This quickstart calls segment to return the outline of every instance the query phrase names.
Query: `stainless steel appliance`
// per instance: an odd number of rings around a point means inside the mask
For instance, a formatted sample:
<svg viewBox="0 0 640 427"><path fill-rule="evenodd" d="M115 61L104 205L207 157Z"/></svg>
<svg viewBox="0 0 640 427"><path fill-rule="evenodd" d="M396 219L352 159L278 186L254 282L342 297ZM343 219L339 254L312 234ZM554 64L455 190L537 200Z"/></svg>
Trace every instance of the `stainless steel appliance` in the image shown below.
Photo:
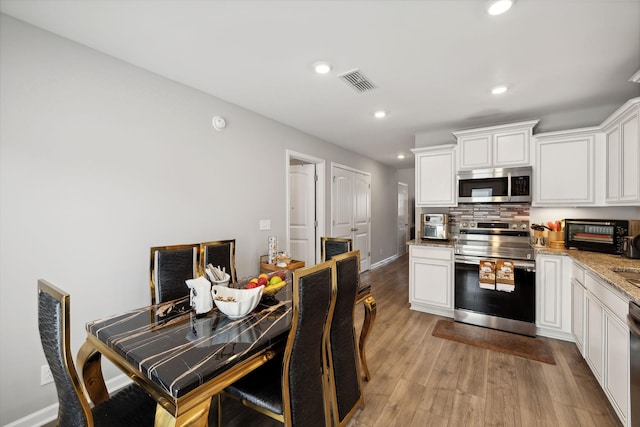
<svg viewBox="0 0 640 427"><path fill-rule="evenodd" d="M449 214L421 214L421 238L429 240L449 240Z"/></svg>
<svg viewBox="0 0 640 427"><path fill-rule="evenodd" d="M640 259L640 234L633 236L626 236L623 240L623 255L628 258L636 259Z"/></svg>
<svg viewBox="0 0 640 427"><path fill-rule="evenodd" d="M529 229L529 222L507 222L461 222L459 233L454 236L455 264L455 282L454 319L457 321L530 336L536 336L535 318L536 308L535 285L535 267L534 252L530 244ZM480 261L504 262L508 261L513 264L513 286L511 291L488 289L481 286L480 273Z"/></svg>
<svg viewBox="0 0 640 427"><path fill-rule="evenodd" d="M640 306L631 301L629 305L628 323L630 330L630 392L631 414L631 421L629 425L632 427L640 427Z"/></svg>
<svg viewBox="0 0 640 427"><path fill-rule="evenodd" d="M532 167L522 167L520 168L511 168L489 169L466 171L460 171L457 176L458 182L458 203L527 203L532 201L531 183L532 181Z"/></svg>
<svg viewBox="0 0 640 427"><path fill-rule="evenodd" d="M640 221L597 219L565 219L565 247L612 254L622 254L624 249L624 240L626 235L639 233L640 230L630 233L631 230L637 230L640 225Z"/></svg>

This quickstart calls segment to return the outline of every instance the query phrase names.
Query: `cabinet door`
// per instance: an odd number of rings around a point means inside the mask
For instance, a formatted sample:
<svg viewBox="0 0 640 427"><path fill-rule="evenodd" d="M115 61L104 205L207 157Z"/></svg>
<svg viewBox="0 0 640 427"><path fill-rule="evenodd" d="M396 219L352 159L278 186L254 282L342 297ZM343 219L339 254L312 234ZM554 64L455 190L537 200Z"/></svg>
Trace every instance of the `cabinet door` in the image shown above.
<svg viewBox="0 0 640 427"><path fill-rule="evenodd" d="M584 356L584 317L585 295L585 291L582 285L577 280L573 279L572 282L572 331L575 342L582 355Z"/></svg>
<svg viewBox="0 0 640 427"><path fill-rule="evenodd" d="M586 292L585 305L586 332L585 353L585 359L591 368L599 383L602 383L603 361L603 332L603 309L598 300Z"/></svg>
<svg viewBox="0 0 640 427"><path fill-rule="evenodd" d="M620 177L621 173L619 165L620 161L620 148L621 144L620 139L620 131L618 125L605 133L606 147L606 172L607 176L606 187L606 193L605 197L607 202L617 202L620 198Z"/></svg>
<svg viewBox="0 0 640 427"><path fill-rule="evenodd" d="M438 151L416 154L416 206L441 206L443 207L456 205L456 188L455 153L453 149L443 151Z"/></svg>
<svg viewBox="0 0 640 427"><path fill-rule="evenodd" d="M529 153L530 151L529 136L530 130L521 130L512 132L496 133L493 138L493 167L505 167L526 166L530 165Z"/></svg>
<svg viewBox="0 0 640 427"><path fill-rule="evenodd" d="M636 202L640 201L640 123L640 113L635 112L622 119L620 127L621 135L620 165L621 165L620 177L621 181L620 190L620 202Z"/></svg>
<svg viewBox="0 0 640 427"><path fill-rule="evenodd" d="M614 408L623 422L627 419L628 409L629 386L630 378L629 373L630 365L629 361L630 337L628 327L616 317L605 312L605 343L604 347L605 355L605 366L603 387L605 391L609 396Z"/></svg>
<svg viewBox="0 0 640 427"><path fill-rule="evenodd" d="M536 142L537 166L536 180L537 184L537 199L535 204L539 206L550 205L568 206L583 205L590 205L595 203L594 180L594 159L595 135L590 135L541 140Z"/></svg>
<svg viewBox="0 0 640 427"><path fill-rule="evenodd" d="M413 302L449 309L453 309L452 275L452 267L451 262L430 260L411 260L411 267L414 279L412 293L409 298Z"/></svg>
<svg viewBox="0 0 640 427"><path fill-rule="evenodd" d="M540 327L562 328L562 266L560 257L539 255L536 260L536 280L537 308L536 325Z"/></svg>
<svg viewBox="0 0 640 427"><path fill-rule="evenodd" d="M460 151L460 169L492 168L492 134L486 134L484 135L462 137L458 139L458 143Z"/></svg>

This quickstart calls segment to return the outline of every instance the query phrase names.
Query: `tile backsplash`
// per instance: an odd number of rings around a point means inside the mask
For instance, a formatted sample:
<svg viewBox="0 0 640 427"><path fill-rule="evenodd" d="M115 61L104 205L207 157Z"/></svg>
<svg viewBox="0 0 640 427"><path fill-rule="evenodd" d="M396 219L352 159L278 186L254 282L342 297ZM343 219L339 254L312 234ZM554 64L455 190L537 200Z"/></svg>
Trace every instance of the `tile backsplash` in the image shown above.
<svg viewBox="0 0 640 427"><path fill-rule="evenodd" d="M452 227L457 226L462 221L529 221L530 215L530 204L476 204L460 204L456 207L449 208L449 222Z"/></svg>

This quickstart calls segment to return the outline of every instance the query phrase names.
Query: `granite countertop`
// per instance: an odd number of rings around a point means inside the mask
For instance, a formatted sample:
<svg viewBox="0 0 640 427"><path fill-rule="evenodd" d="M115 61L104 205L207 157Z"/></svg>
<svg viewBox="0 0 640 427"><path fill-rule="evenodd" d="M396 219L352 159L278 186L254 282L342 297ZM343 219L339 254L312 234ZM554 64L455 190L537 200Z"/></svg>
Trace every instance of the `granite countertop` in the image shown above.
<svg viewBox="0 0 640 427"><path fill-rule="evenodd" d="M407 242L407 245L431 246L438 247L446 247L453 248L454 244L453 240L424 240L417 238Z"/></svg>
<svg viewBox="0 0 640 427"><path fill-rule="evenodd" d="M568 256L587 270L592 272L608 284L626 298L633 300L640 305L640 289L629 282L622 276L611 269L618 269L622 271L633 271L640 272L640 260L626 258L620 255L614 255L585 251L574 249L553 249L546 247L541 248L535 248L536 254L561 255Z"/></svg>

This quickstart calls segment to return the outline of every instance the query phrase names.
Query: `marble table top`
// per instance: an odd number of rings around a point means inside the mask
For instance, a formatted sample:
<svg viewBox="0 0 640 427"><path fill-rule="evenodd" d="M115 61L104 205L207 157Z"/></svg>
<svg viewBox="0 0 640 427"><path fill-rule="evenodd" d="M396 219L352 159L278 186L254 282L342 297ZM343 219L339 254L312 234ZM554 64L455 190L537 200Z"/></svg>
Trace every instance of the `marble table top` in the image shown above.
<svg viewBox="0 0 640 427"><path fill-rule="evenodd" d="M263 297L259 305L248 315L239 319L230 319L215 307L203 317L198 316L190 309L188 297L134 310L88 323L85 328L89 334L123 358L137 370L175 398L181 397L242 361L280 341L286 340L292 322L292 287L290 283L272 296Z"/></svg>

